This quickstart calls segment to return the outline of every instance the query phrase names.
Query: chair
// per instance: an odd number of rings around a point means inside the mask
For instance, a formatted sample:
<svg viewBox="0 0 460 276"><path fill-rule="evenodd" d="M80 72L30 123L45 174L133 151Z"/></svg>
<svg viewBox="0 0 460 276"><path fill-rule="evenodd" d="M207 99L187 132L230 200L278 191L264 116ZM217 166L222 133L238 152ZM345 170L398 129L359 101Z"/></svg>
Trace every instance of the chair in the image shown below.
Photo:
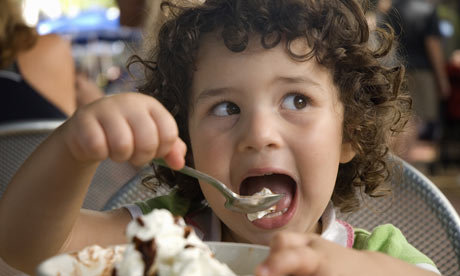
<svg viewBox="0 0 460 276"><path fill-rule="evenodd" d="M396 164L401 164L394 167L401 169L397 171L390 184L393 192L391 196L380 198L371 198L363 195L362 206L359 211L351 214L337 213L338 218L346 221L355 227L371 230L378 225L392 223L402 231L410 243L430 257L436 263L443 276L449 276L460 275L460 218L450 203L435 185L419 171L401 159L394 157ZM119 207L133 202L150 198L154 194L147 194L140 185L140 180L147 174L152 174L152 169L147 167L123 186L107 203L103 209L108 210ZM157 196L168 192L168 188L160 186L157 191Z"/></svg>
<svg viewBox="0 0 460 276"><path fill-rule="evenodd" d="M102 210L106 211L114 209L119 208L125 205L131 204L137 201L144 201L153 197L167 194L171 189L171 188L164 185L160 185L156 186L156 190L154 193L152 190L148 189L142 185L142 181L144 177L153 175L153 170L151 166L145 166L116 193L110 198L102 209ZM151 180L155 182L155 179Z"/></svg>
<svg viewBox="0 0 460 276"><path fill-rule="evenodd" d="M56 128L64 122L60 120L42 120L38 121L26 121L11 123L0 125L0 198L6 189L6 187L16 171L37 146ZM106 160L101 163L96 172L84 201L83 207L87 209L99 210L105 205L107 200L114 194L130 179L137 173L137 169L128 163L117 163L110 160ZM0 258L0 275L4 276L21 275L25 275L6 266Z"/></svg>
<svg viewBox="0 0 460 276"><path fill-rule="evenodd" d="M449 276L460 275L460 219L457 213L450 203L438 188L426 177L419 171L406 162L395 157L396 161L402 162L402 174L396 176L391 180L392 195L387 197L370 199L372 198L363 195L361 210L351 214L338 214L339 218L346 221L355 227L371 230L378 225L389 223L393 224L401 230L411 244L431 258L438 267L443 276Z"/></svg>

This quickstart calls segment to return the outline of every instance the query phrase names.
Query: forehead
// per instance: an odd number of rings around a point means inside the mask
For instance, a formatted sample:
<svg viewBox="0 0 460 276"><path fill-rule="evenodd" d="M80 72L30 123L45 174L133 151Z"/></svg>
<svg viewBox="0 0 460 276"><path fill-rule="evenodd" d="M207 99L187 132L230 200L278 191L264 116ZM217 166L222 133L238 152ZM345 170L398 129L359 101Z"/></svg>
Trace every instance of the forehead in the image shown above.
<svg viewBox="0 0 460 276"><path fill-rule="evenodd" d="M298 61L289 55L287 49L286 43L283 39L276 47L269 49L265 49L260 42L260 36L254 35L250 37L248 45L244 51L240 52L232 52L225 45L221 36L217 33L205 34L201 40L196 59L196 70L194 73L192 85L192 99L198 95L203 90L223 87L246 86L246 88L253 87L256 85L268 84L272 81L280 78L289 79L301 79L311 83L315 83L323 89L329 91L337 99L337 89L332 80L331 72L323 66L319 65L314 57L310 59L302 61ZM291 52L296 55L303 55L307 53L311 50L306 41L299 39L292 42L290 48Z"/></svg>

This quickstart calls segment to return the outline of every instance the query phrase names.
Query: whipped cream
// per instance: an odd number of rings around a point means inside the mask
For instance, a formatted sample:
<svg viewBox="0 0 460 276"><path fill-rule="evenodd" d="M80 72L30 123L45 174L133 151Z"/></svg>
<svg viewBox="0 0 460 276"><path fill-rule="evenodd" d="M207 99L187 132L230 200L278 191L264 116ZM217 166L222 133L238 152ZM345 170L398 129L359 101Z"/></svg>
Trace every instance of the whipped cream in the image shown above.
<svg viewBox="0 0 460 276"><path fill-rule="evenodd" d="M208 245L201 241L192 228L186 225L182 217L174 217L168 210L155 210L130 222L126 230L126 235L129 240L129 244L110 246L105 248L97 245L89 246L78 252L59 255L51 258L40 264L37 270L37 276L58 276L62 275L75 276L159 276L238 276L226 264L217 260Z"/></svg>
<svg viewBox="0 0 460 276"><path fill-rule="evenodd" d="M169 211L160 209L138 218L129 223L126 234L131 243L126 250L122 260L115 265L116 273L117 276L139 276L148 275L171 276L213 276L217 275L224 276L236 276L227 265L220 262L214 258L211 250L204 242L200 240L191 227L186 225L182 217L173 217Z"/></svg>
<svg viewBox="0 0 460 276"><path fill-rule="evenodd" d="M75 253L59 255L41 264L38 270L40 275L66 275L105 276L112 276L112 269L115 263L122 260L123 253L125 250L125 246L116 246L105 248L96 245L89 246Z"/></svg>
<svg viewBox="0 0 460 276"><path fill-rule="evenodd" d="M276 209L276 205L273 205L267 209L253 213L248 213L247 216L248 220L252 222L253 221L264 217L270 214L275 213ZM271 190L265 187L262 190L252 195L255 196L259 195L261 196L270 195L274 194Z"/></svg>

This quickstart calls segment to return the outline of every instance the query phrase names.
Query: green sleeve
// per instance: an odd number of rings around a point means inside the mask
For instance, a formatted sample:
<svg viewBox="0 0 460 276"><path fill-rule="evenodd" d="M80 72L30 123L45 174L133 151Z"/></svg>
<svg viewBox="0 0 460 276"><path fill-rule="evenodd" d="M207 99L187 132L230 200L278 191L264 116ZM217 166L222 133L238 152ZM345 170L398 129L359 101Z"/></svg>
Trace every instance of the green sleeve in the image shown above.
<svg viewBox="0 0 460 276"><path fill-rule="evenodd" d="M419 264L423 263L432 265L436 267L433 261L410 244L407 241L399 229L390 224L387 224L376 227L371 233L362 229L355 229L355 240L353 245L353 249L375 251L383 253L402 260L412 264Z"/></svg>
<svg viewBox="0 0 460 276"><path fill-rule="evenodd" d="M170 211L174 215L185 216L189 210L191 201L190 200L179 195L178 191L174 188L169 194L152 198L146 201L140 202L135 203L141 210L143 214L147 214L155 209L166 209Z"/></svg>

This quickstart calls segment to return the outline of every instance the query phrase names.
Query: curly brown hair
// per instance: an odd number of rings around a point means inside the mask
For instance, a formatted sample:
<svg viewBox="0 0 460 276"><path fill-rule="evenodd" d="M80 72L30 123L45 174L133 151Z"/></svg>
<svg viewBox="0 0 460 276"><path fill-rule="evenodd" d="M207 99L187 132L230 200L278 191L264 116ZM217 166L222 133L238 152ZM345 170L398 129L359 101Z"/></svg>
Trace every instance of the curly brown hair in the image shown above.
<svg viewBox="0 0 460 276"><path fill-rule="evenodd" d="M370 46L370 33L365 16L367 1L358 2L354 0L206 0L191 6L190 0L187 7L171 2L162 2L162 8L168 18L159 30L158 38L146 59L135 58L146 66L147 81L139 88L141 92L154 96L172 113L178 124L180 136L191 149L188 133L188 122L190 89L195 68L196 54L203 34L219 31L227 48L235 52L240 52L246 49L250 37L261 37L260 43L264 48L269 49L286 42L287 53L293 60L303 61L315 58L317 62L332 72L333 80L340 92L340 98L344 106L343 136L345 141L350 142L356 154L352 161L340 165L332 200L334 204L344 212L355 210L360 205L356 188L372 197L380 195L379 188L389 177L391 168L389 160L389 140L391 135L402 130L408 119L410 113L411 103L410 97L401 87L403 82L404 68L401 64L384 65L383 59L390 52L393 42L393 33L380 29L374 31L377 45ZM171 185L178 185L186 196L198 199L203 198L196 180L170 171L158 168L157 177ZM298 38L306 39L312 51L304 55L295 54L290 47L291 43ZM192 152L189 150L186 156L186 164L193 166Z"/></svg>
<svg viewBox="0 0 460 276"><path fill-rule="evenodd" d="M31 48L36 42L38 35L34 29L26 25L23 21L21 13L20 1L10 0L0 1L0 69L7 67L16 59L19 52Z"/></svg>

